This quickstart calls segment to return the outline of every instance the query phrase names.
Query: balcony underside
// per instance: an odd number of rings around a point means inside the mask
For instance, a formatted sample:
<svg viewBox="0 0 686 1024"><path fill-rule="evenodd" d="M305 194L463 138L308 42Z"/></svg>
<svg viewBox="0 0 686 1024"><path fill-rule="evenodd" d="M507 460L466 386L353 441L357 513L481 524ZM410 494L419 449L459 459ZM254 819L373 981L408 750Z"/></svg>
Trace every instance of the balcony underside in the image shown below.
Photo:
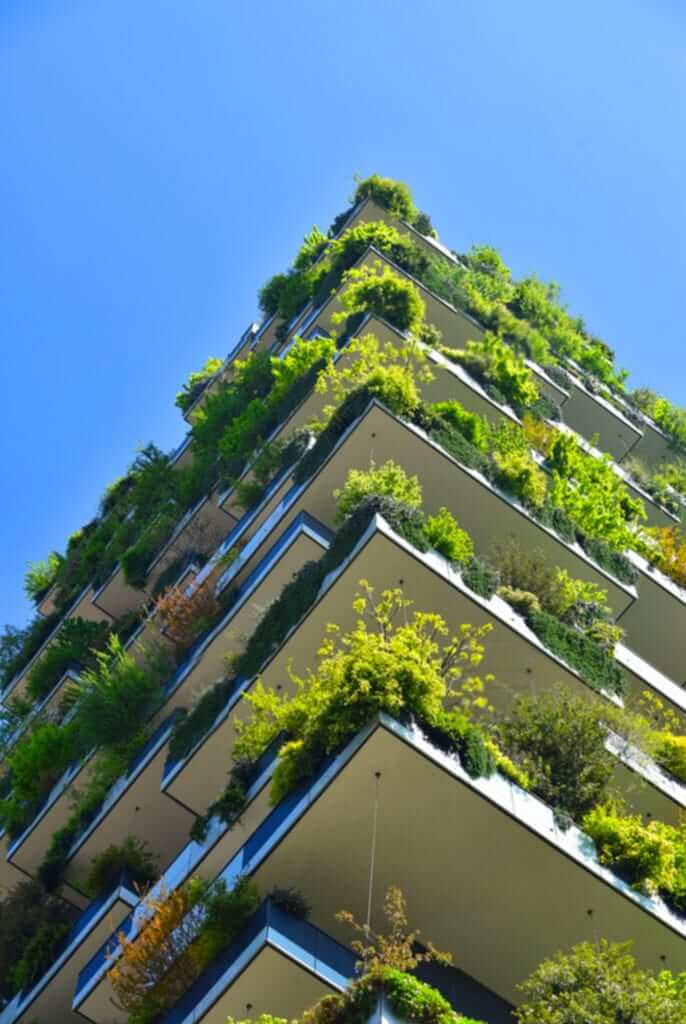
<svg viewBox="0 0 686 1024"><path fill-rule="evenodd" d="M293 814L279 825L269 852L260 852L258 841L246 844L245 859L228 867L226 874L253 866L255 880L264 892L274 885L300 886L315 908L313 921L341 941L349 941L349 933L333 919L338 909L350 909L360 921L366 918L376 772L381 772L374 882L372 927L382 927L382 896L391 884L401 887L412 923L439 947L452 951L456 965L507 1001L518 1002L517 986L547 955L601 935L612 941L634 940L633 951L642 968L682 970L686 926L666 913L662 920L618 878L597 864L590 841L580 843L575 829L563 834L555 827L551 813L535 799L518 790L515 804L499 788L500 779L467 781L453 762L424 743L416 744L380 725L344 766L325 775L328 781L302 798Z"/></svg>
<svg viewBox="0 0 686 1024"><path fill-rule="evenodd" d="M377 591L400 585L412 598L415 609L440 613L455 633L461 624L482 625L489 622L494 628L485 639L486 654L479 672L494 674L496 682L489 686L489 697L496 708L506 709L516 693L542 693L562 681L585 699L602 699L569 668L548 653L508 605L496 597L488 603L468 590L440 556L420 554L382 523L367 534L307 614L260 672L264 685L292 689L287 667L300 674L313 667L328 622L336 622L343 631L352 628L357 618L351 605L363 579L368 581ZM222 789L236 735L236 722L250 710L237 690L212 729L186 759L173 766L163 783L165 791L196 812L201 814ZM654 816L676 822L682 806L632 772L618 767L619 780L630 804L640 810L649 809Z"/></svg>

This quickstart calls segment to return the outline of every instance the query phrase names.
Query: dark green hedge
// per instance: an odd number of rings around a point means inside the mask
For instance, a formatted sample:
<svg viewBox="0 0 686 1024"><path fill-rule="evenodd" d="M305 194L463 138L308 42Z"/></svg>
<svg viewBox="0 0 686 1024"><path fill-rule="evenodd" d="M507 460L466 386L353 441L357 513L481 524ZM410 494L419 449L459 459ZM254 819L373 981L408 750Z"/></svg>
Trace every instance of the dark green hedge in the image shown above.
<svg viewBox="0 0 686 1024"><path fill-rule="evenodd" d="M621 696L625 688L625 678L621 669L612 656L593 640L545 611L529 612L526 622L548 650L555 654L579 673L582 679L597 690L603 689Z"/></svg>

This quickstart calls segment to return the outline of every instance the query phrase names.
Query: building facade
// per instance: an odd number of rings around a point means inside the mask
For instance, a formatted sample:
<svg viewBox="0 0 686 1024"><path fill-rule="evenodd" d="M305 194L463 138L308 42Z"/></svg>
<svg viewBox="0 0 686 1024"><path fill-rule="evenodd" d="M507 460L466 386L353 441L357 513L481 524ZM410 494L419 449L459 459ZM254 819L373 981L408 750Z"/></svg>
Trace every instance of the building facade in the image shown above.
<svg viewBox="0 0 686 1024"><path fill-rule="evenodd" d="M452 965L422 962L415 971L464 1019L506 1024L525 997L521 985L546 959L584 943L631 943L637 969L655 975L686 971L686 691L686 535L684 531L686 414L648 391L628 392L610 349L558 303L556 292L534 277L516 281L495 251L481 246L462 256L444 246L404 185L372 176L326 234L309 234L289 271L272 278L260 292L263 322L250 325L225 360L209 360L176 398L189 432L172 456L149 445L103 497L96 518L72 536L64 553L31 570L37 617L26 630L6 635L2 658L4 715L0 851L0 1024L63 1022L199 1024L271 1014L294 1019L327 994L346 991L359 969L346 910L372 934L384 929L384 899L397 887L407 902L410 925L452 957Z"/></svg>

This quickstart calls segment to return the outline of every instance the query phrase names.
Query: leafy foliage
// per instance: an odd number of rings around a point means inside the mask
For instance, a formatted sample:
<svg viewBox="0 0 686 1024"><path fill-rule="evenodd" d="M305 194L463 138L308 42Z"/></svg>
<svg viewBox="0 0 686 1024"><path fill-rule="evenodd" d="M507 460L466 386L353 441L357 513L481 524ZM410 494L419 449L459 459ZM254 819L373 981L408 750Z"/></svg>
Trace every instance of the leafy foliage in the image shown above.
<svg viewBox="0 0 686 1024"><path fill-rule="evenodd" d="M63 557L53 550L44 561L29 562L24 579L24 589L26 596L37 604L47 592L54 581Z"/></svg>
<svg viewBox="0 0 686 1024"><path fill-rule="evenodd" d="M447 508L442 507L436 515L427 518L424 529L429 545L457 566L465 566L474 557L474 548L473 543L467 532L461 529L452 515Z"/></svg>
<svg viewBox="0 0 686 1024"><path fill-rule="evenodd" d="M368 470L349 469L344 488L333 491L337 504L336 520L340 523L368 496L374 495L391 497L397 501L413 508L421 508L422 492L418 478L414 476L409 477L400 465L391 460L378 467L372 460Z"/></svg>
<svg viewBox="0 0 686 1024"><path fill-rule="evenodd" d="M583 819L583 828L595 841L601 863L610 865L636 888L648 893L659 893L678 910L686 911L686 824L677 828L655 820L644 823L640 816L624 815L616 805L609 803L593 807Z"/></svg>
<svg viewBox="0 0 686 1024"><path fill-rule="evenodd" d="M38 979L51 964L74 918L74 911L60 898L50 895L35 881L24 881L5 894L0 904L0 1000L9 999L19 990L28 987Z"/></svg>
<svg viewBox="0 0 686 1024"><path fill-rule="evenodd" d="M397 218L412 224L417 216L418 211L414 204L409 187L405 183L389 178L382 177L375 173L364 179L356 179L357 183L353 199L355 204L368 197Z"/></svg>
<svg viewBox="0 0 686 1024"><path fill-rule="evenodd" d="M75 663L81 665L93 665L95 656L95 651L103 646L109 633L109 625L105 622L93 622L78 617L68 619L63 623L55 639L29 672L27 684L28 692L32 700L37 701L46 696L57 683L65 671Z"/></svg>
<svg viewBox="0 0 686 1024"><path fill-rule="evenodd" d="M533 406L539 398L539 390L532 372L526 365L524 359L494 333L487 331L481 341L468 341L464 349L442 348L443 354L460 363L489 391L495 389L494 397L502 398L518 410Z"/></svg>
<svg viewBox="0 0 686 1024"><path fill-rule="evenodd" d="M176 395L175 404L184 413L193 405L211 378L216 374L223 364L221 359L210 356L200 370L191 372L187 380L183 385L181 391Z"/></svg>
<svg viewBox="0 0 686 1024"><path fill-rule="evenodd" d="M514 1011L519 1024L644 1024L679 1024L686 1018L686 974L674 976L669 971L653 972L639 969L630 951L630 944L612 944L602 938L598 943L582 943L543 962L520 987L525 1001Z"/></svg>
<svg viewBox="0 0 686 1024"><path fill-rule="evenodd" d="M74 721L83 751L102 746L115 747L130 740L133 731L145 722L161 697L161 681L170 664L162 652L155 651L148 654L142 666L122 646L118 638L113 635L108 644L107 650L96 655L97 667L84 672L70 692L71 699L78 702L78 712Z"/></svg>
<svg viewBox="0 0 686 1024"><path fill-rule="evenodd" d="M7 830L11 837L19 834L34 814L37 806L59 779L74 756L74 729L61 727L50 722L44 722L39 724L12 749L6 758L12 782L12 788L9 795L0 800L0 822Z"/></svg>
<svg viewBox="0 0 686 1024"><path fill-rule="evenodd" d="M574 435L558 433L551 447L550 460L553 478L551 492L552 503L564 509L574 522L590 536L599 538L616 549L634 548L646 550L635 527L647 517L641 500L631 498L622 479L612 470L609 457L597 458L585 453Z"/></svg>
<svg viewBox="0 0 686 1024"><path fill-rule="evenodd" d="M157 895L148 892L143 901L144 923L139 933L130 939L123 932L118 935L119 946L110 957L111 965L108 975L114 992L114 1004L142 1024L155 1019L170 1009L219 953L237 934L257 907L258 897L254 883L241 877L230 891L222 880L210 884L195 878L184 887Z"/></svg>
<svg viewBox="0 0 686 1024"><path fill-rule="evenodd" d="M553 692L534 695L518 695L506 715L499 722L497 728L498 739L507 753L525 772L533 790L549 804L580 822L586 812L607 799L614 768L614 758L606 748L607 727L602 715L602 709L593 701L575 696L569 689L559 686Z"/></svg>
<svg viewBox="0 0 686 1024"><path fill-rule="evenodd" d="M650 559L662 571L672 579L680 586L686 588L686 532L681 528L674 526L657 528L650 532L658 546L648 553Z"/></svg>
<svg viewBox="0 0 686 1024"><path fill-rule="evenodd" d="M491 627L462 626L458 635L449 637L447 626L440 616L416 611L402 624L394 623L401 612L412 604L397 590L384 592L375 604L372 589L365 583L354 606L361 618L350 632L344 635L332 624L319 652L318 670L301 677L290 675L296 687L293 696L265 688L259 683L243 696L252 707L252 715L241 724L233 755L237 761L254 760L281 731L291 738L283 748L272 780L271 799L275 803L314 772L326 755L339 750L379 710L396 716L408 711L443 730L451 726L456 740L463 738L470 723L462 704L448 710L445 702L468 694L480 702L485 681L466 672L480 663L484 652L481 641Z"/></svg>
<svg viewBox="0 0 686 1024"><path fill-rule="evenodd" d="M156 877L158 872L156 856L151 853L145 843L132 836L127 836L119 845L111 844L92 860L89 871L84 883L85 890L94 899L106 894L119 884L126 871L133 885L141 886L151 883Z"/></svg>
<svg viewBox="0 0 686 1024"><path fill-rule="evenodd" d="M338 298L345 312L334 314L333 323L340 323L345 317L360 312L370 312L389 322L401 331L406 331L415 337L419 337L426 310L424 302L416 286L377 260L374 265L348 269L343 276L344 289Z"/></svg>

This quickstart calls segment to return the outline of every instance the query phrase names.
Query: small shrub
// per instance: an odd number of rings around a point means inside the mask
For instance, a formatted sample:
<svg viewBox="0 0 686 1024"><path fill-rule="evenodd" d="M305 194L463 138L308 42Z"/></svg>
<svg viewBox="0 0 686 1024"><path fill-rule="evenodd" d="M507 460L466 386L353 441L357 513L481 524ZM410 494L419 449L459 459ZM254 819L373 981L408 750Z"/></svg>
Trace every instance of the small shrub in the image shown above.
<svg viewBox="0 0 686 1024"><path fill-rule="evenodd" d="M48 556L45 561L29 562L24 579L24 590L27 597L35 603L38 604L54 582L56 575L62 562L62 558L58 553L53 551Z"/></svg>
<svg viewBox="0 0 686 1024"><path fill-rule="evenodd" d="M645 824L639 816L624 816L610 805L605 804L594 808L588 812L583 820L583 828L595 842L601 863L610 865L635 887L649 893L672 891L676 878L679 837L677 830L656 821Z"/></svg>
<svg viewBox="0 0 686 1024"><path fill-rule="evenodd" d="M282 910L297 918L304 920L308 919L312 909L310 904L300 890L292 887L286 888L274 887L268 895L272 902Z"/></svg>
<svg viewBox="0 0 686 1024"><path fill-rule="evenodd" d="M614 757L606 750L607 729L600 709L594 702L574 696L572 692L560 686L552 693L544 693L536 696L518 695L508 714L498 723L498 736L505 750L525 772L531 782L532 789L548 803L579 821L587 811L606 798L614 770Z"/></svg>
<svg viewBox="0 0 686 1024"><path fill-rule="evenodd" d="M112 844L93 859L84 884L87 893L94 899L104 895L113 889L115 885L119 884L126 871L134 885L145 885L151 883L157 875L156 856L151 853L146 844L129 835L120 845Z"/></svg>
<svg viewBox="0 0 686 1024"><path fill-rule="evenodd" d="M659 744L655 756L658 764L681 781L686 783L686 737L682 735L676 735L668 732L659 734Z"/></svg>
<svg viewBox="0 0 686 1024"><path fill-rule="evenodd" d="M38 981L55 960L70 930L70 925L65 922L46 922L41 923L34 934L24 948L21 956L10 970L10 977L12 988L16 991L28 990Z"/></svg>
<svg viewBox="0 0 686 1024"><path fill-rule="evenodd" d="M182 390L176 395L175 404L183 413L193 405L210 379L216 374L223 364L221 359L209 356L201 370L191 372L186 382L182 386Z"/></svg>
<svg viewBox="0 0 686 1024"><path fill-rule="evenodd" d="M473 558L474 552L473 543L468 533L460 528L457 522L447 508L442 507L437 515L427 518L425 525L425 532L429 544L447 559L456 565L463 566Z"/></svg>
<svg viewBox="0 0 686 1024"><path fill-rule="evenodd" d="M396 218L412 223L419 214L413 202L409 187L405 183L389 178L382 177L375 173L364 179L356 179L357 183L353 201L356 204L364 198L368 197Z"/></svg>
<svg viewBox="0 0 686 1024"><path fill-rule="evenodd" d="M439 417L446 423L458 430L471 444L481 451L486 452L489 446L490 428L485 418L469 412L465 409L458 400L435 403L429 407L429 411Z"/></svg>
<svg viewBox="0 0 686 1024"><path fill-rule="evenodd" d="M682 587L686 587L686 532L681 528L673 526L670 527L654 528L651 532L657 544L656 553L652 558L657 567Z"/></svg>
<svg viewBox="0 0 686 1024"><path fill-rule="evenodd" d="M658 974L645 970L639 970L630 950L630 943L612 944L602 938L598 943L585 942L573 947L567 954L561 952L543 962L519 988L525 1000L514 1011L518 1024L653 1024L680 1024L686 1017L686 986L683 975L674 976L665 969Z"/></svg>
<svg viewBox="0 0 686 1024"><path fill-rule="evenodd" d="M387 321L402 331L406 331L419 338L425 313L425 304L416 286L410 281L402 277L386 266L382 266L381 261L375 261L374 265L350 269L343 276L345 287L338 297L344 311L334 315L333 322L337 324L347 317L356 313L367 312L374 314Z"/></svg>
<svg viewBox="0 0 686 1024"><path fill-rule="evenodd" d="M70 700L78 701L79 707L75 722L82 750L86 751L94 747L112 747L129 742L136 727L147 720L151 711L159 702L161 695L161 682L170 665L162 652L150 652L142 666L122 647L120 639L114 635L110 637L106 651L96 654L97 666L82 673L80 680L70 690Z"/></svg>
<svg viewBox="0 0 686 1024"><path fill-rule="evenodd" d="M499 582L499 574L495 568L475 556L467 565L462 574L463 581L468 587L480 596L489 600L496 592Z"/></svg>
<svg viewBox="0 0 686 1024"><path fill-rule="evenodd" d="M170 639L179 652L183 652L216 621L219 611L219 603L215 594L216 575L211 573L203 582L197 585L178 585L167 588L155 602L155 620L163 634Z"/></svg>
<svg viewBox="0 0 686 1024"><path fill-rule="evenodd" d="M340 523L367 497L373 495L386 495L409 507L420 508L422 501L421 484L416 476L409 477L400 465L390 460L379 467L371 460L369 470L349 469L344 487L333 492L337 502L336 520Z"/></svg>
<svg viewBox="0 0 686 1024"><path fill-rule="evenodd" d="M0 1002L11 999L16 992L38 978L51 963L55 952L74 919L74 910L64 901L47 893L38 882L27 880L16 885L13 889L4 893L0 906Z"/></svg>
<svg viewBox="0 0 686 1024"><path fill-rule="evenodd" d="M498 587L497 594L510 605L513 609L526 618L533 613L540 611L541 607L539 599L537 595L529 591L519 589L507 585Z"/></svg>
<svg viewBox="0 0 686 1024"><path fill-rule="evenodd" d="M534 376L522 358L498 336L491 332L487 332L481 341L468 341L464 349L443 348L443 354L461 363L479 380L496 387L510 404L519 409L524 409L534 404L539 399L539 391Z"/></svg>
<svg viewBox="0 0 686 1024"><path fill-rule="evenodd" d="M93 651L102 647L110 629L106 622L93 622L79 618L66 619L61 627L57 636L29 673L27 682L29 694L33 700L38 701L48 694L63 674L72 664L77 663L88 665L93 663Z"/></svg>

